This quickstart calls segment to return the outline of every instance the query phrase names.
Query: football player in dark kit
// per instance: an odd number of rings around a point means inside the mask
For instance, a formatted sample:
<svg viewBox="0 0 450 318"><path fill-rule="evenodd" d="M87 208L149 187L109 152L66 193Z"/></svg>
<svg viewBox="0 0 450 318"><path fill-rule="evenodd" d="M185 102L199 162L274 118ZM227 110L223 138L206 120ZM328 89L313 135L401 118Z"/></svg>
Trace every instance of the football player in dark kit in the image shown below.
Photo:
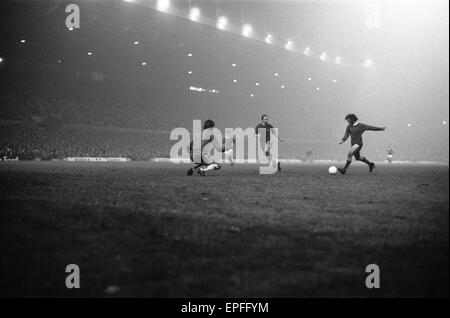
<svg viewBox="0 0 450 318"><path fill-rule="evenodd" d="M273 126L269 122L269 116L264 113L261 117L261 122L255 128L255 136L260 137L259 141L261 144L265 155L271 164L272 164L276 167L278 172L282 171L281 170L281 165L277 158L274 158L271 153L271 149L273 142L271 139L271 133L282 142L284 141L276 133ZM262 130L263 136L260 136L259 130Z"/></svg>
<svg viewBox="0 0 450 318"><path fill-rule="evenodd" d="M351 139L351 148L348 154L346 164L344 168L338 168L338 170L341 174L345 174L352 161L352 157L354 156L356 160L366 163L369 167L369 172L372 172L375 167L375 163L371 162L364 157L361 157L360 152L363 146L362 134L366 131L384 131L386 127L380 127L370 126L359 122L357 116L354 114L349 114L344 118L348 123L344 136L340 142L340 144L344 143L350 135Z"/></svg>
<svg viewBox="0 0 450 318"><path fill-rule="evenodd" d="M215 170L219 170L221 167L221 165L212 161L208 153L213 148L217 151L225 152L225 147L216 140L212 134L212 130L215 126L214 121L209 119L204 122L202 134L201 139L200 149L194 149L194 143L195 142L191 141L189 149L190 157L191 161L195 163L195 166L187 171L187 176L192 176L195 170L196 170L199 175L204 176L207 171ZM200 162L196 162L200 157Z"/></svg>

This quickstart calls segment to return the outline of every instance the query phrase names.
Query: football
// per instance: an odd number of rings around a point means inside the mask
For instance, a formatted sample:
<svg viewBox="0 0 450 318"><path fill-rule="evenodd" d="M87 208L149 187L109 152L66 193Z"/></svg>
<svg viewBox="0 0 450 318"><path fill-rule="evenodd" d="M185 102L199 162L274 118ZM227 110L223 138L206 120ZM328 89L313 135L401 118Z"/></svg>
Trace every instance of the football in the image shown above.
<svg viewBox="0 0 450 318"><path fill-rule="evenodd" d="M338 170L337 169L335 166L333 166L329 167L329 171L328 169L329 174L334 175L336 174Z"/></svg>

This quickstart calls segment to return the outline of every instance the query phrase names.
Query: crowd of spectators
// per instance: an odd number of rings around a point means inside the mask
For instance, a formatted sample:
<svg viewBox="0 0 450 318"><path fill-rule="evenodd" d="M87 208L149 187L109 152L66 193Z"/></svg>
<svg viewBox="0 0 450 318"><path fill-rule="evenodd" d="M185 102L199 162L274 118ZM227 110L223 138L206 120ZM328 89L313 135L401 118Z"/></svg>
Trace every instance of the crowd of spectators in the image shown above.
<svg viewBox="0 0 450 318"><path fill-rule="evenodd" d="M45 127L35 124L13 123L1 123L0 128L0 147L1 157L25 159L34 159L39 158L44 160L53 159L62 159L68 157L124 157L132 160L147 161L157 157L167 157L170 148L168 134L156 133L151 131L123 129L113 127L95 128L87 126L67 125L52 127Z"/></svg>
<svg viewBox="0 0 450 318"><path fill-rule="evenodd" d="M125 157L134 160L149 160L155 157L167 156L170 148L169 132L163 133L158 128L158 123L163 127L162 117L153 109L144 95L134 93L140 89L139 83L127 84L126 79L102 76L89 71L82 71L56 66L50 66L24 62L10 63L9 69L2 69L0 76L2 83L2 92L0 96L0 150L1 158L8 157L26 159L42 158L49 159L80 156L103 157Z"/></svg>
<svg viewBox="0 0 450 318"><path fill-rule="evenodd" d="M179 125L182 120L179 115L159 106L151 107L156 89L150 90L141 82L115 76L57 66L42 65L34 63L8 61L8 67L0 68L0 79L2 86L0 97L0 158L43 159L61 159L67 157L124 157L134 160L150 160L156 157L167 157L174 142L169 140L169 130ZM439 139L426 137L438 133L433 130L443 128L433 126L419 132L413 142L404 142L397 147L378 135L374 138L367 134L367 138L372 148L366 148L372 160L385 160L387 147L393 147L395 151L394 160L438 160L443 157L448 157L448 147L442 147ZM307 138L290 139L280 147L279 154L281 158L311 161L325 159L330 160L344 160L346 151L330 138L322 140L311 140ZM428 143L427 151L420 150L415 143ZM403 135L398 135L397 140L412 140ZM411 134L412 132L399 130L397 134Z"/></svg>
<svg viewBox="0 0 450 318"><path fill-rule="evenodd" d="M154 99L149 93L144 83L106 74L99 73L56 66L49 66L31 63L9 61L8 67L1 68L0 77L2 84L2 93L0 94L1 118L7 120L23 120L34 115L41 116L51 116L58 119L64 123L135 128L152 128L159 123L164 115L159 112L157 107L153 107Z"/></svg>

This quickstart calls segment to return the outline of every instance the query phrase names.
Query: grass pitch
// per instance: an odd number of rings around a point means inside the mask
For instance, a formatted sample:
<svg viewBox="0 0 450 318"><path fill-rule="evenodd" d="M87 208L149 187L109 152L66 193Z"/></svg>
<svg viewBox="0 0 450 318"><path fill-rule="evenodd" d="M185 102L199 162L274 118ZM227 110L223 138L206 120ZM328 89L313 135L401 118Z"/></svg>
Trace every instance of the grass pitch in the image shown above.
<svg viewBox="0 0 450 318"><path fill-rule="evenodd" d="M147 163L0 162L0 248L0 296L179 297L448 297L449 239L449 165L381 165L370 175L365 165L353 164L346 175L329 176L326 165L284 165L281 174L260 176L256 165L226 166L206 177L186 176L187 165ZM365 288L366 264L377 264L381 272L381 289ZM80 265L81 288L68 290L65 285L67 263Z"/></svg>

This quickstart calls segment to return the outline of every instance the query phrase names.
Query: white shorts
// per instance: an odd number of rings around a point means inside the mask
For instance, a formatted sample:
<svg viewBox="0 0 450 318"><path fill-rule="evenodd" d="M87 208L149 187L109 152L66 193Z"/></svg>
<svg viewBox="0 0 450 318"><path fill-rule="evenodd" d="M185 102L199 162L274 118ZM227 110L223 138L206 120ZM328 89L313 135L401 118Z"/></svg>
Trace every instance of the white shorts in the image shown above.
<svg viewBox="0 0 450 318"><path fill-rule="evenodd" d="M229 149L224 152L226 158L227 157L232 157L233 155L233 149Z"/></svg>
<svg viewBox="0 0 450 318"><path fill-rule="evenodd" d="M267 141L264 145L264 152L266 155L267 151L270 155L270 151L272 146L272 142L270 140L268 143Z"/></svg>

